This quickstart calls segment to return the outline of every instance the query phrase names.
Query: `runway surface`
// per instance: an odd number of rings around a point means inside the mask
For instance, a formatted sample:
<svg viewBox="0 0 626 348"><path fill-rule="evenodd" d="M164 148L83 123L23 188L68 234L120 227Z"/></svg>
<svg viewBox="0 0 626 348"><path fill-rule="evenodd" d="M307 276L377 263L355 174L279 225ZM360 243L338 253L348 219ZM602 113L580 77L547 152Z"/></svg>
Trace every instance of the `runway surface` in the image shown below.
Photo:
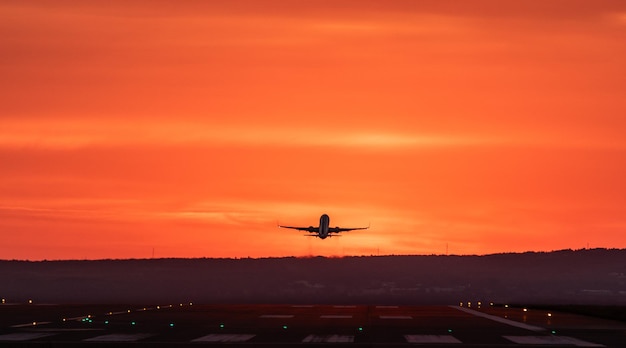
<svg viewBox="0 0 626 348"><path fill-rule="evenodd" d="M298 305L201 305L190 303L178 303L142 307L118 305L0 305L0 347L39 347L198 346L261 347L321 346L336 345L356 347L550 347L626 347L626 323L531 308L496 307L487 305L468 307L467 303L450 306Z"/></svg>

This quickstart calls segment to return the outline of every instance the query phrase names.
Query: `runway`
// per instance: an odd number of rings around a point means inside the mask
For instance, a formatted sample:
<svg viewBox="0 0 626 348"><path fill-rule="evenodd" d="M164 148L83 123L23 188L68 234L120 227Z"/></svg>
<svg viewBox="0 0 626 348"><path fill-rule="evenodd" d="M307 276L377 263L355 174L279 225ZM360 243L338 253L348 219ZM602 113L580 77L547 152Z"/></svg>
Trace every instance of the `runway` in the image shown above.
<svg viewBox="0 0 626 348"><path fill-rule="evenodd" d="M201 305L190 303L178 303L142 307L117 305L4 305L0 306L0 347L45 347L190 346L266 347L317 346L337 345L355 347L572 347L623 347L626 343L626 323L537 309L485 306L468 308L467 304L450 306L301 305Z"/></svg>

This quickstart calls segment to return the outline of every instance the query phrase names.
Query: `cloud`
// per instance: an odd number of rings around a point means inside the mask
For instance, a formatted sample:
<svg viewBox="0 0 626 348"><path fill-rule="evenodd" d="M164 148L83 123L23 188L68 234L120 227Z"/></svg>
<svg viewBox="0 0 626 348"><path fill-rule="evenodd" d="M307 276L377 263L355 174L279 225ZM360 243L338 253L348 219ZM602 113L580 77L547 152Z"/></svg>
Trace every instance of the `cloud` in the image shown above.
<svg viewBox="0 0 626 348"><path fill-rule="evenodd" d="M308 146L364 148L431 147L463 145L485 143L485 139L439 135L380 132L372 130L329 129L310 127L297 127L242 125L224 125L194 122L162 120L153 121L143 120L128 122L119 119L71 120L56 120L52 119L34 120L0 120L0 146L8 148L30 147L67 149L89 147L96 147L187 145L212 146L226 145L271 146Z"/></svg>
<svg viewBox="0 0 626 348"><path fill-rule="evenodd" d="M444 147L482 147L515 146L581 148L608 148L625 149L626 142L621 138L599 134L585 130L563 129L560 135L548 130L521 131L514 133L508 130L487 132L479 130L428 132L357 128L351 129L345 125L337 128L321 128L317 125L297 125L223 124L190 120L182 121L157 119L153 120L141 119L130 121L117 118L81 119L48 119L10 119L0 120L0 147L7 149L32 148L53 149L76 149L93 147L154 146L242 146L347 148L376 150L395 149L422 149Z"/></svg>

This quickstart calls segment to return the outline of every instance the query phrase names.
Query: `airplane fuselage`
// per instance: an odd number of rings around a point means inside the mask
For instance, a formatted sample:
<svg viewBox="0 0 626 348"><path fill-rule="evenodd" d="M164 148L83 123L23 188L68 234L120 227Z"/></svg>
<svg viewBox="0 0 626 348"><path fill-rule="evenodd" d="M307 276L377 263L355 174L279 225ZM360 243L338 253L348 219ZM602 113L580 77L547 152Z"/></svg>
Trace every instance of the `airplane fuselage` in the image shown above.
<svg viewBox="0 0 626 348"><path fill-rule="evenodd" d="M370 227L359 227L353 228L337 227L329 227L330 219L327 214L322 214L320 217L319 224L317 227L311 226L306 227L294 226L290 226L278 225L278 227L285 228L293 229L307 232L306 236L317 237L321 239L325 239L333 236L343 232L368 229Z"/></svg>
<svg viewBox="0 0 626 348"><path fill-rule="evenodd" d="M330 220L328 214L324 214L320 216L319 228L318 235L319 238L324 239L328 237L329 235L329 222Z"/></svg>

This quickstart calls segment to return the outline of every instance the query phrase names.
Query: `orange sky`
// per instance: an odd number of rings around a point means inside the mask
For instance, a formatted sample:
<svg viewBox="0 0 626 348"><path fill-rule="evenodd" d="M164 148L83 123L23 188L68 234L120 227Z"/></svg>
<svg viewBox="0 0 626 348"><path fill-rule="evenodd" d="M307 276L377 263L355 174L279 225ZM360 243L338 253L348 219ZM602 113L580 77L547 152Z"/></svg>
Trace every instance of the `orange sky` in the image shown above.
<svg viewBox="0 0 626 348"><path fill-rule="evenodd" d="M620 1L245 1L66 1L0 1L0 259L149 258L154 247L156 257L240 257L446 253L467 254L591 247L626 248L626 2ZM275 228L277 223L315 226L322 212L330 214L332 227L372 225L372 229L325 240L303 237L300 232Z"/></svg>

